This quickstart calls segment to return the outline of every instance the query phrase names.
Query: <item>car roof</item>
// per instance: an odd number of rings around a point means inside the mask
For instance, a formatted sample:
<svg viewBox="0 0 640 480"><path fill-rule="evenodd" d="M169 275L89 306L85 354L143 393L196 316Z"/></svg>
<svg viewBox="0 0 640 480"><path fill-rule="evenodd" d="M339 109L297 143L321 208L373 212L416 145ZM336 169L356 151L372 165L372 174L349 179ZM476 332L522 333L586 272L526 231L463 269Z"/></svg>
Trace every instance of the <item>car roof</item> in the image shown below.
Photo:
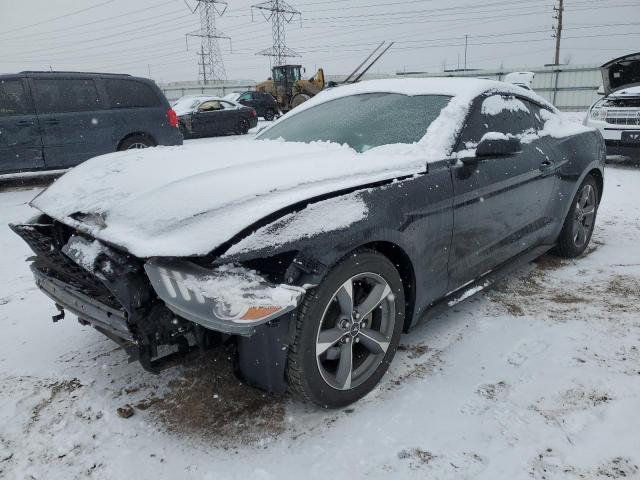
<svg viewBox="0 0 640 480"><path fill-rule="evenodd" d="M484 94L496 92L517 95L528 99L540 105L557 112L554 106L531 90L527 90L513 84L499 81L478 78L456 77L430 77L426 78L414 78L392 79L368 80L353 84L348 84L325 90L292 110L297 113L313 106L342 97L368 93L396 93L410 96L427 95L441 95L453 97L457 97L461 103L471 103L475 98Z"/></svg>

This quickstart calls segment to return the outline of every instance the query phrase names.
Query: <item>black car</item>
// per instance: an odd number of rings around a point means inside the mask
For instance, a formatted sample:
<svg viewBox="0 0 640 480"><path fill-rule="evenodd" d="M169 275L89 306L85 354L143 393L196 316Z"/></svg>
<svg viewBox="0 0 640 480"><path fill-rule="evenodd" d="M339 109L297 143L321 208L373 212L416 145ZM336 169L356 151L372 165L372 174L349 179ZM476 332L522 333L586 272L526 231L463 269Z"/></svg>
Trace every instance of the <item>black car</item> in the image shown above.
<svg viewBox="0 0 640 480"><path fill-rule="evenodd" d="M247 134L250 129L256 127L258 121L255 109L227 100L216 97L202 96L186 96L173 103L173 107L178 115L179 127L185 138L192 138L207 137L230 134Z"/></svg>
<svg viewBox="0 0 640 480"><path fill-rule="evenodd" d="M14 75L0 75L0 173L48 169L62 169L72 167L92 157L114 151L160 145L182 145L182 136L177 128L177 119L163 93L152 80L125 75L70 72L22 72Z"/></svg>
<svg viewBox="0 0 640 480"><path fill-rule="evenodd" d="M264 92L248 91L243 93L238 97L237 102L243 105L254 108L257 112L258 116L263 118L268 121L274 120L279 113L278 105L276 99L271 94Z"/></svg>
<svg viewBox="0 0 640 480"><path fill-rule="evenodd" d="M14 229L35 251L31 267L39 287L58 305L122 344L146 368L155 372L167 364L157 348L170 344L179 353L229 340L237 345L239 370L248 383L272 392L292 392L324 407L341 407L357 400L376 387L394 356L402 332L410 330L427 313L455 303L488 286L510 268L551 251L569 259L582 255L590 241L603 188L605 145L598 131L565 121L555 108L533 93L512 85L487 80L446 78L373 81L338 87L311 99L251 140L210 144L193 143L169 150L150 149L136 155L135 163L124 157L79 166L30 202L42 215Z"/></svg>

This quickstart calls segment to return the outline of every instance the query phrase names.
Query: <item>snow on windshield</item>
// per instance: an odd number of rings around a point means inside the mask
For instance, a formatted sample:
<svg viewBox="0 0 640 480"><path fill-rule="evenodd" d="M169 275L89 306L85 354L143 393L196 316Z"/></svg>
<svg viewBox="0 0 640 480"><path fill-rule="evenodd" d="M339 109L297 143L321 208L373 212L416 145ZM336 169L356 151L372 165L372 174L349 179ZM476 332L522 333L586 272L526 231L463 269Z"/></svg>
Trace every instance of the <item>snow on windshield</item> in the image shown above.
<svg viewBox="0 0 640 480"><path fill-rule="evenodd" d="M481 113L488 115L498 115L501 113L506 111L515 112L521 111L529 113L529 110L523 102L516 98L512 97L504 97L500 95L492 95L484 100L481 107Z"/></svg>

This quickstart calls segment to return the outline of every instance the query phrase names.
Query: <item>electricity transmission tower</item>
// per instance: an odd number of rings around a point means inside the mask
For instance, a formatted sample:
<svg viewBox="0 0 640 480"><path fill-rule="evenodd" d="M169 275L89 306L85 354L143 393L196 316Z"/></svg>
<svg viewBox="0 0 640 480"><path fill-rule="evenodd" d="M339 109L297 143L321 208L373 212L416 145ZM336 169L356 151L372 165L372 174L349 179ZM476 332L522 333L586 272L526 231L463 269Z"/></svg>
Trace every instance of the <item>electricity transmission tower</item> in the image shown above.
<svg viewBox="0 0 640 480"><path fill-rule="evenodd" d="M273 44L271 48L257 52L257 54L271 57L273 65L277 66L285 64L288 57L296 57L301 55L286 46L285 35L285 25L291 22L297 16L301 19L301 12L283 0L270 0L258 4L252 5L252 21L253 19L253 9L260 10L264 18L272 23L272 30Z"/></svg>
<svg viewBox="0 0 640 480"><path fill-rule="evenodd" d="M199 10L200 20L200 30L186 34L187 48L188 50L188 37L199 37L200 41L199 62L199 76L205 85L209 82L216 83L226 80L226 72L223 61L218 40L222 38L231 40L230 38L221 34L216 27L216 16L222 16L225 12L227 8L227 2L223 0L196 0L196 4L194 8L190 7L186 0L184 1L193 13Z"/></svg>
<svg viewBox="0 0 640 480"><path fill-rule="evenodd" d="M553 17L557 20L557 24L554 28L554 34L551 36L556 39L555 50L554 64L559 66L560 62L560 50L561 40L563 25L563 0L558 0L558 6L553 8L556 13Z"/></svg>

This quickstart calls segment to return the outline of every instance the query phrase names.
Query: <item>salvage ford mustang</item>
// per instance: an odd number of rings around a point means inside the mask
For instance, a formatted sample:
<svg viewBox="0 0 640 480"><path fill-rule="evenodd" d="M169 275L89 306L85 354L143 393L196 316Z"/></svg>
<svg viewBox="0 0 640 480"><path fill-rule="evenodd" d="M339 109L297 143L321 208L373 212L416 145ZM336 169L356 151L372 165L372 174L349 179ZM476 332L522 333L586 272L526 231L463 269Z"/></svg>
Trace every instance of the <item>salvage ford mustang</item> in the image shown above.
<svg viewBox="0 0 640 480"><path fill-rule="evenodd" d="M581 256L590 240L603 187L605 146L597 130L566 122L557 110L534 93L506 83L475 79L405 79L362 82L325 91L281 118L255 139L124 152L96 157L66 174L30 203L42 213L30 221L12 227L35 251L31 266L38 287L56 303L62 319L65 309L122 345L146 369L159 372L173 357L226 340L236 343L239 372L247 383L271 392L289 391L328 409L348 405L374 389L393 358L402 332L410 330L424 314L452 304L489 285L512 266L531 260L551 249L565 257Z"/></svg>

